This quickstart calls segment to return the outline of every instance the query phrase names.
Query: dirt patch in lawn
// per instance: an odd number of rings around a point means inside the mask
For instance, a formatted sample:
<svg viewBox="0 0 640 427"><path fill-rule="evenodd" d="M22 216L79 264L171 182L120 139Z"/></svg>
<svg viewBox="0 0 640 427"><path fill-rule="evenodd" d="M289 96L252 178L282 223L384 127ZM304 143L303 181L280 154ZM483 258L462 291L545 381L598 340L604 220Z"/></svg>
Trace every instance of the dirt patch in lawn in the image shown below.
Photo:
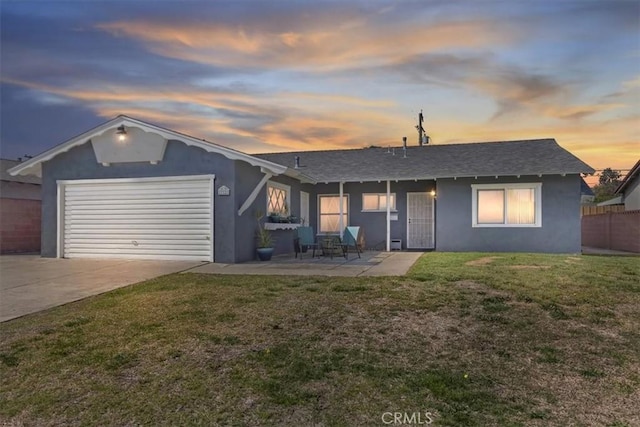
<svg viewBox="0 0 640 427"><path fill-rule="evenodd" d="M493 288L484 284L473 281L467 280L460 281L454 282L455 286L462 289L473 291L478 294L485 295L492 295L501 296L508 295L508 293Z"/></svg>
<svg viewBox="0 0 640 427"><path fill-rule="evenodd" d="M509 266L509 268L516 269L548 269L552 266L546 265L511 265L513 266Z"/></svg>
<svg viewBox="0 0 640 427"><path fill-rule="evenodd" d="M495 260L500 258L501 257L494 256L490 256L488 257L484 257L469 261L465 263L465 265L470 266L482 266L490 264Z"/></svg>

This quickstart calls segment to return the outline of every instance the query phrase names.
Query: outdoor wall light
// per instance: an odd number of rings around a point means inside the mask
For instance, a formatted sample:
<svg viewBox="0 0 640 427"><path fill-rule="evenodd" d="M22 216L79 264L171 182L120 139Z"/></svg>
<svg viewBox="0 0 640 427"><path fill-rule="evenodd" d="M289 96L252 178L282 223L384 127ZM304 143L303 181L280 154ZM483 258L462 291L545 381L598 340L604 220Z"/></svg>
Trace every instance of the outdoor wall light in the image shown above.
<svg viewBox="0 0 640 427"><path fill-rule="evenodd" d="M123 124L117 128L116 135L118 135L119 142L120 141L125 141L127 134L127 132Z"/></svg>
<svg viewBox="0 0 640 427"><path fill-rule="evenodd" d="M430 195L435 198L436 196L436 192L433 188L430 192Z"/></svg>

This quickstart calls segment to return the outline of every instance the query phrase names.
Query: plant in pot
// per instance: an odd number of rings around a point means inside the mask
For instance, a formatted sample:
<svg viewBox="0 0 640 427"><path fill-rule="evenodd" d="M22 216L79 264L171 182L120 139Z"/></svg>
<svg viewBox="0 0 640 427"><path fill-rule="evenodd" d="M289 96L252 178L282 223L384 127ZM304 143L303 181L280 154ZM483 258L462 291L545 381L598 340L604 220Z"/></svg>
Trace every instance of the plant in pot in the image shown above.
<svg viewBox="0 0 640 427"><path fill-rule="evenodd" d="M256 219L258 227L256 234L257 244L257 250L258 258L262 261L269 261L273 254L274 249L273 244L273 240L270 230L265 229L261 221L264 217L264 214L260 211L256 211Z"/></svg>

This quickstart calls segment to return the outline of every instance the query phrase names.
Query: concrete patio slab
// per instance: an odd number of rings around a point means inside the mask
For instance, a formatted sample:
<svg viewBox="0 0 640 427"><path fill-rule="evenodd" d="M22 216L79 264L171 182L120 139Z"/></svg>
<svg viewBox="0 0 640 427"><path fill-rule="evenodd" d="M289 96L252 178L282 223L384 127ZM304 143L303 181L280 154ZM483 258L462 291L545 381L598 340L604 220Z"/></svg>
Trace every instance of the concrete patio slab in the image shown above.
<svg viewBox="0 0 640 427"><path fill-rule="evenodd" d="M367 254L360 259L350 255L350 259L338 258L313 258L296 259L291 256L276 258L270 262L253 262L237 264L226 264L210 263L185 271L185 273L195 273L241 275L278 275L333 276L355 277L362 276L403 276L422 254L422 252L379 252L381 253Z"/></svg>
<svg viewBox="0 0 640 427"><path fill-rule="evenodd" d="M42 258L37 255L9 255L0 257L0 322L43 310L160 276L181 271L201 265L201 262L127 260L62 259Z"/></svg>
<svg viewBox="0 0 640 427"><path fill-rule="evenodd" d="M614 256L640 256L640 253L608 249L583 246L582 249L582 255L593 255Z"/></svg>

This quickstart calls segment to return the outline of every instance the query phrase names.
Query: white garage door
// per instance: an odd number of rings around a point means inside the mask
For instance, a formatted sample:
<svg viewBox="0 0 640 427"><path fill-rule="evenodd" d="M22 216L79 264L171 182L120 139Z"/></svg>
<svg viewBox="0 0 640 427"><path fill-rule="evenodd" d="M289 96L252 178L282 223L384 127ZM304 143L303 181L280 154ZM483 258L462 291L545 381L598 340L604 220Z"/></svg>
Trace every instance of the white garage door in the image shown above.
<svg viewBox="0 0 640 427"><path fill-rule="evenodd" d="M58 193L64 199L60 201L61 210L60 214L59 255L69 258L115 258L213 261L213 175L201 176L129 179L58 181Z"/></svg>

